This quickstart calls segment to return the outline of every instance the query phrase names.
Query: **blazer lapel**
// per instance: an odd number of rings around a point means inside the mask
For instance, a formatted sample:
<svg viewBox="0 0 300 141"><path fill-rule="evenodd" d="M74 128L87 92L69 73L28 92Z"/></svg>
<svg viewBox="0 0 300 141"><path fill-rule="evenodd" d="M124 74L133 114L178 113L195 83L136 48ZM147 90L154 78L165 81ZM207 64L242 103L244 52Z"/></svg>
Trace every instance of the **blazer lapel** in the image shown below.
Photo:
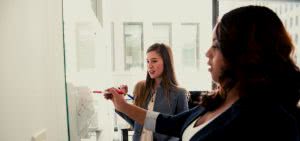
<svg viewBox="0 0 300 141"><path fill-rule="evenodd" d="M192 109L194 112L192 112L191 116L188 117L183 127L185 127L181 130L181 134L183 134L184 130L195 120L200 116L204 114L206 112L205 108L202 107L202 106L198 106Z"/></svg>
<svg viewBox="0 0 300 141"><path fill-rule="evenodd" d="M223 113L209 123L199 131L192 137L190 141L200 141L204 139L209 135L215 133L216 130L222 130L228 126L239 114L239 110L236 109L236 104L234 107L234 105L228 109Z"/></svg>

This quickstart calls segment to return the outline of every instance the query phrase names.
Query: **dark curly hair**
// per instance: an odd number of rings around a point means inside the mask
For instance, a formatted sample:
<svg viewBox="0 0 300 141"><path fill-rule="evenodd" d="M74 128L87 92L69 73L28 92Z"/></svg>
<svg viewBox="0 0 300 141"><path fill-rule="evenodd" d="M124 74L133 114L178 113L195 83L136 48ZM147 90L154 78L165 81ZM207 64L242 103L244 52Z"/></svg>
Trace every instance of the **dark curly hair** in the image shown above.
<svg viewBox="0 0 300 141"><path fill-rule="evenodd" d="M225 14L216 26L216 37L219 43L219 48L223 56L226 67L220 78L220 87L212 94L203 97L202 105L206 107L210 110L214 110L216 108L223 102L226 97L226 93L234 86L238 83L239 87L238 89L240 97L250 97L262 102L271 103L278 103L287 107L295 107L300 97L299 93L300 81L299 69L293 60L294 46L284 26L276 13L266 7L260 6L245 6L233 10Z"/></svg>

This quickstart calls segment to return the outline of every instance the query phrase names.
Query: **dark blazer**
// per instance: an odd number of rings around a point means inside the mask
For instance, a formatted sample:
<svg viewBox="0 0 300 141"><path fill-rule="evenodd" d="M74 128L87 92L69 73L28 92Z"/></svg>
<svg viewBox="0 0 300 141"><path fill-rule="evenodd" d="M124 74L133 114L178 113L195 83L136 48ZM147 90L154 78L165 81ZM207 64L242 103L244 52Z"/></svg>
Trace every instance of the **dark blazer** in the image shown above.
<svg viewBox="0 0 300 141"><path fill-rule="evenodd" d="M180 113L188 110L188 91L182 88L178 88L177 90L171 90L170 93L170 100L168 101L166 96L163 93L163 88L159 86L157 89L157 91L155 99L154 107L153 111L155 111L166 114L171 115L179 114ZM141 134L144 127L140 125L124 114L117 111L116 112L132 126L134 131L133 140L134 141L140 141ZM178 141L179 139L180 138L174 137L173 137L157 133L153 133L153 140L156 141ZM148 105L149 102L151 98L150 95L147 99L147 104L144 105ZM147 109L147 106L142 108Z"/></svg>
<svg viewBox="0 0 300 141"><path fill-rule="evenodd" d="M300 141L299 130L297 126L296 119L290 114L281 106L273 103L257 102L250 99L243 99L241 98L227 110L219 116L212 121L193 136L190 141L222 141L220 140L229 141L276 141ZM157 132L174 136L181 138L185 129L191 123L207 111L202 107L198 106L188 111L175 116L161 114L157 117L156 126L155 132Z"/></svg>

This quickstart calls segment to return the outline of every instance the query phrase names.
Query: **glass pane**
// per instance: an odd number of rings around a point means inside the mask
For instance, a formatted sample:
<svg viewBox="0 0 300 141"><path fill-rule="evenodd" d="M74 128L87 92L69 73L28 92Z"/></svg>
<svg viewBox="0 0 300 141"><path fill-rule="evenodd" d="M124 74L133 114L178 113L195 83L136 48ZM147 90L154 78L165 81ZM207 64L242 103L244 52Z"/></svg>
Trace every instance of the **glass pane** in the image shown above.
<svg viewBox="0 0 300 141"><path fill-rule="evenodd" d="M124 31L125 49L125 69L126 71L131 70L142 70L143 68L143 51L142 40L143 42L142 35L142 24L125 24L124 27Z"/></svg>
<svg viewBox="0 0 300 141"><path fill-rule="evenodd" d="M96 0L88 1L90 0L63 0L64 39L65 59L67 95L69 140L72 141L112 141L115 126L113 121L114 115L113 106L104 99L102 95L101 96L90 92L94 90L103 90L109 86L111 86L111 73L110 75L111 67L107 62L110 62L110 55L105 47L110 40L104 41L104 35L101 23L95 13L96 7L98 12L102 12L100 8L98 10L100 1Z"/></svg>
<svg viewBox="0 0 300 141"><path fill-rule="evenodd" d="M197 69L197 62L198 56L197 58L198 38L198 24L183 24L182 27L182 36L183 34L181 41L183 46L182 47L182 63L183 67L187 70L193 70Z"/></svg>

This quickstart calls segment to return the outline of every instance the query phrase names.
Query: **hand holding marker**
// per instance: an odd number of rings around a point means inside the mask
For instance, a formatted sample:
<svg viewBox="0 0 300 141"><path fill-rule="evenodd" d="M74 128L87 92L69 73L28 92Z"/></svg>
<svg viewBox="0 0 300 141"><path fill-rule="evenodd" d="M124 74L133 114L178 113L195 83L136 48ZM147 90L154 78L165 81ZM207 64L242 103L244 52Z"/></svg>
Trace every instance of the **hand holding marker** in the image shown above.
<svg viewBox="0 0 300 141"><path fill-rule="evenodd" d="M95 90L91 92L99 94L105 94L103 95L107 98L111 98L112 96L112 94L104 91L103 93L103 91ZM117 93L120 94L124 94L126 97L126 95L131 99L132 99L133 101L134 97L130 95L125 93L124 91L120 89L116 89Z"/></svg>

